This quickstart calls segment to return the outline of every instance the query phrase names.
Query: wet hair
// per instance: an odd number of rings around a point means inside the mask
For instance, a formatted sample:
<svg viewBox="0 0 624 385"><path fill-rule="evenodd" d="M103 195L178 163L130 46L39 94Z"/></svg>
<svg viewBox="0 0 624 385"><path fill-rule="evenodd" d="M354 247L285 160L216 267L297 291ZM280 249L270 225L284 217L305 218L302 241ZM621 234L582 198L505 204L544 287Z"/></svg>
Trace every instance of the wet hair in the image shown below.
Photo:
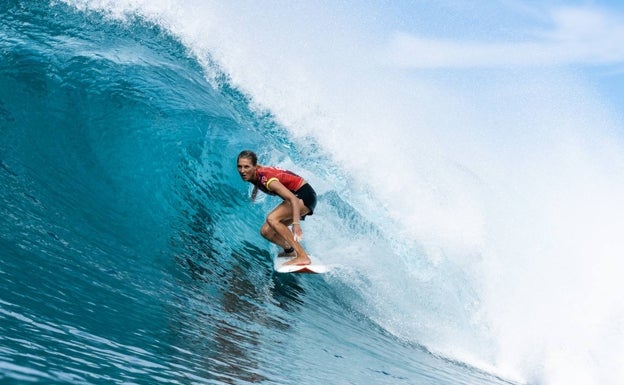
<svg viewBox="0 0 624 385"><path fill-rule="evenodd" d="M242 158L246 158L251 160L253 166L256 166L257 164L257 155L252 151L248 150L244 150L239 153L237 160L239 160Z"/></svg>

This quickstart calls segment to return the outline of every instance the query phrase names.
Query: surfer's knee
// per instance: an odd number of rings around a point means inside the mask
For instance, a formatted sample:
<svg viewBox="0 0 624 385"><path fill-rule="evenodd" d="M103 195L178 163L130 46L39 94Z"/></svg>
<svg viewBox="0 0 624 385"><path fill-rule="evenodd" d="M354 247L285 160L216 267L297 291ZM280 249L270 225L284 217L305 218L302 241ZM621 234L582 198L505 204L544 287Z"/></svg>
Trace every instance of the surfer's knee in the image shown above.
<svg viewBox="0 0 624 385"><path fill-rule="evenodd" d="M267 239L271 239L273 233L274 233L270 226L269 226L267 222L265 222L261 228L260 230L260 234L265 238Z"/></svg>
<svg viewBox="0 0 624 385"><path fill-rule="evenodd" d="M275 229L277 225L281 223L280 219L276 216L270 215L266 217L265 225L271 229Z"/></svg>

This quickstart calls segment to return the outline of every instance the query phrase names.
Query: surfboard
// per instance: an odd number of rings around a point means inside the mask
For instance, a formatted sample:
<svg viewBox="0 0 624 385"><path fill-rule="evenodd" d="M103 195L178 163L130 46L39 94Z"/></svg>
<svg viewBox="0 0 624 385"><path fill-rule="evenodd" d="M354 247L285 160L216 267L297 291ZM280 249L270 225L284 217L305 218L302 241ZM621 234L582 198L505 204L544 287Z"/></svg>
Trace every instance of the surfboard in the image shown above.
<svg viewBox="0 0 624 385"><path fill-rule="evenodd" d="M312 274L320 274L328 272L329 270L328 266L319 263L315 263L315 258L311 256L308 257L312 260L312 264L306 265L288 265L284 266L284 263L288 261L293 258L283 258L275 257L274 270L279 273L295 273L299 274L303 273Z"/></svg>
<svg viewBox="0 0 624 385"><path fill-rule="evenodd" d="M301 273L318 274L325 273L329 270L325 265L313 264L308 265L290 265L284 266L282 265L276 268L277 273Z"/></svg>

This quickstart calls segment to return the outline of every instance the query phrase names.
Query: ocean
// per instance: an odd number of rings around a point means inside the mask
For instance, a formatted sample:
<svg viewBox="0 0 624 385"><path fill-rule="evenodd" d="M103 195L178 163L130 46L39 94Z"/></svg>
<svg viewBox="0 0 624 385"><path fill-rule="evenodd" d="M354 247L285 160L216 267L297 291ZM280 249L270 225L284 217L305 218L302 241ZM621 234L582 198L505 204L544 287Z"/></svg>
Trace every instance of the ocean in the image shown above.
<svg viewBox="0 0 624 385"><path fill-rule="evenodd" d="M624 295L621 228L624 224L624 147L621 115L572 71L546 69L411 71L392 61L380 38L374 4L347 3L58 0L4 0L0 6L0 378L2 384L480 384L615 384L624 382ZM261 163L288 168L307 178L320 197L315 213L303 223L303 246L332 270L323 275L287 275L274 273L272 259L277 250L258 234L265 216L279 201L266 195L251 203L249 186L236 173L236 155L245 148L257 151Z"/></svg>

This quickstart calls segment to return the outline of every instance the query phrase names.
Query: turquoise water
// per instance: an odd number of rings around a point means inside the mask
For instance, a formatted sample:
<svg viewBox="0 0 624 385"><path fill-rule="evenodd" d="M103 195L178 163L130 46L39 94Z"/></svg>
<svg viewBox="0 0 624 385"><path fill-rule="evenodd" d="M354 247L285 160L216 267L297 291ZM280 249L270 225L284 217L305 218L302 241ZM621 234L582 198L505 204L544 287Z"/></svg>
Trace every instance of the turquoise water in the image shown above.
<svg viewBox="0 0 624 385"><path fill-rule="evenodd" d="M542 232L549 222L533 223L517 213L534 209L533 195L507 194L519 173L505 178L469 169L477 163L456 163L432 150L409 169L393 168L405 145L421 150L430 143L410 130L394 132L390 124L378 141L371 141L367 127L344 127L295 94L279 95L289 105L264 103L274 91L269 71L260 64L235 61L222 49L190 39L182 27L209 22L205 8L161 6L162 15L145 4L119 12L111 3L84 2L6 1L0 5L0 253L0 382L8 384L40 383L103 384L477 384L549 383L547 373L574 373L573 366L584 369L590 379L603 378L598 368L576 358L604 354L594 336L619 335L617 311L593 309L603 320L564 324L559 312L570 301L555 284L559 259L543 264L522 258L531 228ZM236 155L243 149L256 149L263 162L291 168L308 178L319 193L318 210L304 224L304 243L310 252L335 268L329 274L309 276L279 275L272 271L273 248L257 233L265 215L277 202L269 196L250 204L247 187L236 173ZM578 294L595 281L577 273L586 265L570 263L565 293ZM602 290L574 297L580 313L563 312L574 320ZM352 168L344 154L368 154L377 161ZM382 106L401 94L381 95L375 105ZM256 68L263 76L254 78L236 65ZM538 256L552 244L541 243L529 251ZM319 123L316 130L293 130L291 126L310 127L310 120ZM179 26L164 16L168 11L184 20ZM518 238L495 237L511 227ZM586 333L570 340L570 331L583 329ZM290 114L293 105L305 118L297 119ZM419 202L414 208L394 196ZM491 132L496 145L505 134ZM608 325L588 333L587 325ZM219 38L207 33L199 41Z"/></svg>
<svg viewBox="0 0 624 385"><path fill-rule="evenodd" d="M494 377L428 354L423 348L400 340L384 331L351 304L353 292L337 276L293 277L273 274L270 247L256 234L264 211L251 207L235 169L235 157L240 149L252 147L283 154L288 139L269 117L248 110L245 97L223 81L209 85L202 70L181 45L161 29L140 20L121 25L97 14L81 13L67 6L27 2L11 2L3 4L1 86L1 218L0 377L3 383L122 383L126 384L181 383L378 383L502 383Z"/></svg>

